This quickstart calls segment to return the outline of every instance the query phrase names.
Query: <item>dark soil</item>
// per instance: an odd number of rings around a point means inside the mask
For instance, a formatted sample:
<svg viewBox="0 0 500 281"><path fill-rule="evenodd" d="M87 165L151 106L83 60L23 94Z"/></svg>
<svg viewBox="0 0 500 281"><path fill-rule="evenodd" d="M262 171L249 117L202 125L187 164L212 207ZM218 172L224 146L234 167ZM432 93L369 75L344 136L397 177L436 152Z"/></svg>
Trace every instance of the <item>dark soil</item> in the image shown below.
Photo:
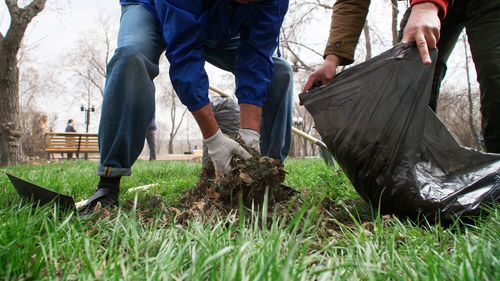
<svg viewBox="0 0 500 281"><path fill-rule="evenodd" d="M228 174L223 176L217 175L211 163L202 169L199 180L195 188L187 193L179 201L178 208L192 213L187 218L195 217L206 218L211 216L215 211L224 216L239 209L240 205L248 208L261 209L264 204L267 193L267 205L270 209L277 204L289 202L296 199L297 191L282 184L284 180L286 173L279 161L266 157L255 157L245 161L235 157L233 160L233 170Z"/></svg>

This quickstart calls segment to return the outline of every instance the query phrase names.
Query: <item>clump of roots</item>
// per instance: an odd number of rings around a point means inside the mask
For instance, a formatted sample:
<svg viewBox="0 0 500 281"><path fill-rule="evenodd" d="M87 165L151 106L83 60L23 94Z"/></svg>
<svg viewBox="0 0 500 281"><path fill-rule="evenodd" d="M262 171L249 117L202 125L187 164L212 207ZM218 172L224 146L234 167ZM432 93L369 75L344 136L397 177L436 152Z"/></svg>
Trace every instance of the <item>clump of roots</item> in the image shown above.
<svg viewBox="0 0 500 281"><path fill-rule="evenodd" d="M242 205L248 208L262 208L267 193L267 205L271 210L277 204L285 206L296 196L296 191L282 184L287 173L279 160L264 156L260 158L256 151L244 145L239 139L234 139L237 141L254 156L250 159L244 160L237 156L233 156L232 163L233 168L228 174L220 175L216 170L210 161L203 167L196 188L188 192L180 201L180 208L190 210L194 216L206 217L211 215L215 211L224 216L236 211Z"/></svg>

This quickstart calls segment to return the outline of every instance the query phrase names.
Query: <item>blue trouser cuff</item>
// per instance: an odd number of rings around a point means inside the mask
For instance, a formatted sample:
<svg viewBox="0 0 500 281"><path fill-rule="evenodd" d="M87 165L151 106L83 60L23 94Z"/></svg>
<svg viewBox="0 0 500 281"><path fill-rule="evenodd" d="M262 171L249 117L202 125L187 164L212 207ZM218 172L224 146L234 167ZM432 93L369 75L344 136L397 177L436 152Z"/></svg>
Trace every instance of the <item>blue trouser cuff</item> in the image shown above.
<svg viewBox="0 0 500 281"><path fill-rule="evenodd" d="M131 169L129 168L118 168L103 166L100 162L97 167L97 168L96 172L98 176L112 177L123 176L130 176L131 174Z"/></svg>

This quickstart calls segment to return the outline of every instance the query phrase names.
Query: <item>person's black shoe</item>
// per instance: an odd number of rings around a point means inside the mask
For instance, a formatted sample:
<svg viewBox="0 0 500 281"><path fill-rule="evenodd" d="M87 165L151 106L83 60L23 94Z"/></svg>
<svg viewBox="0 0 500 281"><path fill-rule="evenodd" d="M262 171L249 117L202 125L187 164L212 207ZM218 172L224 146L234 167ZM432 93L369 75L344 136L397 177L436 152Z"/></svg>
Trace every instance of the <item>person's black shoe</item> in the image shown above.
<svg viewBox="0 0 500 281"><path fill-rule="evenodd" d="M119 193L114 188L104 187L99 187L91 198L87 200L86 204L79 213L80 217L85 217L93 213L95 208L98 203L100 202L101 208L105 208L109 210L118 207L118 201Z"/></svg>

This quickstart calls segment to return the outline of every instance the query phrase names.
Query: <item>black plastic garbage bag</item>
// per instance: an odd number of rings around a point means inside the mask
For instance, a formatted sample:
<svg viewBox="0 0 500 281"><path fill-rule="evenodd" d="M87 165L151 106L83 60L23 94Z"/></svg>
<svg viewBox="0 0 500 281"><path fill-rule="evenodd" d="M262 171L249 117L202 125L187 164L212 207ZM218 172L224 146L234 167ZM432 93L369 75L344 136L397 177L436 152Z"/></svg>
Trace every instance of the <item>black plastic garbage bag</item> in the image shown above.
<svg viewBox="0 0 500 281"><path fill-rule="evenodd" d="M445 221L464 215L476 215L482 210L481 205L500 201L500 154L489 154L461 147L450 133L428 106L434 65L423 65L415 45L400 44L380 55L338 74L330 84L299 95L301 100L314 119L316 128L358 193L375 207L380 207L381 211L412 217L420 215ZM430 53L433 61L437 58L437 50Z"/></svg>

